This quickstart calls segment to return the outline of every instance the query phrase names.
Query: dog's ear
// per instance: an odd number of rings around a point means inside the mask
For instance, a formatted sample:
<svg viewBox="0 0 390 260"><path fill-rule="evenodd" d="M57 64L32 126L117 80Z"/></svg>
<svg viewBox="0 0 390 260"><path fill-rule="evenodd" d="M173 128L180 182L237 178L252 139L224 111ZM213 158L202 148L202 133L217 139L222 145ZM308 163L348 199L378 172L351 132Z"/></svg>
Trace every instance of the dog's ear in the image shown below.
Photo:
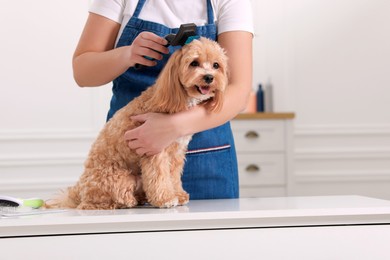
<svg viewBox="0 0 390 260"><path fill-rule="evenodd" d="M156 82L156 92L153 98L153 103L159 111L167 113L174 113L185 110L187 107L187 95L180 81L179 76L181 72L180 66L183 53L182 49L179 49L172 54L167 63L161 72Z"/></svg>
<svg viewBox="0 0 390 260"><path fill-rule="evenodd" d="M223 67L223 72L220 72L224 75L223 76L220 83L222 88L216 91L213 98L209 100L204 104L206 109L210 112L218 112L222 109L224 101L224 93L226 90L228 83L229 76L229 72L227 69L227 62L225 59L223 62L224 66Z"/></svg>
<svg viewBox="0 0 390 260"><path fill-rule="evenodd" d="M216 91L214 96L212 99L208 100L204 103L204 107L210 112L218 112L222 109L224 98L222 91Z"/></svg>
<svg viewBox="0 0 390 260"><path fill-rule="evenodd" d="M219 85L220 85L220 89L216 90L213 98L209 100L204 104L207 111L212 112L218 112L222 109L224 101L224 92L225 92L228 85L230 74L228 67L228 58L224 49L219 46L218 43L214 42L213 43L216 47L219 50L216 52L221 54L217 57L219 57L220 71L221 75Z"/></svg>

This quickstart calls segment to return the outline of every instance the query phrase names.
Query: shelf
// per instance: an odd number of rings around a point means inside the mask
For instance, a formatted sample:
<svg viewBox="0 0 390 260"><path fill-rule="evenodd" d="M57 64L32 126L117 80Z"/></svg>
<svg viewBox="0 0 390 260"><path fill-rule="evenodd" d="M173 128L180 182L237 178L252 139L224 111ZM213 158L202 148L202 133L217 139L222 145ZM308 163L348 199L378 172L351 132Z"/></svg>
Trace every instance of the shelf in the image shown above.
<svg viewBox="0 0 390 260"><path fill-rule="evenodd" d="M238 120L257 119L292 119L295 117L295 113L289 112L282 112L274 113L263 112L259 113L243 113L238 115L233 119Z"/></svg>

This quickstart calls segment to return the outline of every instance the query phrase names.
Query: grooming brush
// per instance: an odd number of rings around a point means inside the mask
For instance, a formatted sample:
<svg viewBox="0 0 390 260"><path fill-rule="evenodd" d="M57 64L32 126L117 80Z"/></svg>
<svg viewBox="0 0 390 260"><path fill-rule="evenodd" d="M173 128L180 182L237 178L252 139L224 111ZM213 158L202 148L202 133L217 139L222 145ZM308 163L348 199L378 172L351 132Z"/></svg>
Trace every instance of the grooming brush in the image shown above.
<svg viewBox="0 0 390 260"><path fill-rule="evenodd" d="M168 42L167 46L171 45L172 46L183 46L190 43L192 40L197 39L200 37L196 35L196 26L193 22L188 24L183 24L181 25L177 34L170 34L164 37Z"/></svg>
<svg viewBox="0 0 390 260"><path fill-rule="evenodd" d="M199 37L196 33L196 25L193 23L189 23L187 24L183 24L181 25L177 34L169 34L165 36L165 38L168 42L167 46L165 47L172 46L183 46L190 43L192 41L196 39L199 39ZM137 69L144 67L144 66L140 64L136 64L135 67ZM151 58L146 56L145 58L146 58L150 60L155 60Z"/></svg>
<svg viewBox="0 0 390 260"><path fill-rule="evenodd" d="M0 195L0 207L17 207L22 206L34 208L36 209L41 207L44 205L44 201L41 199L36 198L22 199L12 197L8 196L4 196Z"/></svg>

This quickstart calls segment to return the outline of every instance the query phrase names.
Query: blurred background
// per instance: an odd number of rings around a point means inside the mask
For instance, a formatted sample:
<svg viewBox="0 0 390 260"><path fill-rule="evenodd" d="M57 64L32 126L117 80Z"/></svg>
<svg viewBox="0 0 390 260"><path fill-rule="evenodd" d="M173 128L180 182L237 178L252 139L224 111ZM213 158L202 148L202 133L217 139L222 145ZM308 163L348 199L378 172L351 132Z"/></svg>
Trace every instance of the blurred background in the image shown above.
<svg viewBox="0 0 390 260"><path fill-rule="evenodd" d="M272 85L274 112L295 112L293 139L294 143L293 156L294 167L291 194L304 195L358 194L390 199L390 33L390 0L252 0L255 26L254 51L254 91L258 84ZM78 88L73 79L71 64L72 56L88 14L88 1L42 1L6 1L0 11L0 194L16 196L47 196L58 189L74 183L82 172L84 160L91 144L104 123L111 93L110 85L97 88Z"/></svg>

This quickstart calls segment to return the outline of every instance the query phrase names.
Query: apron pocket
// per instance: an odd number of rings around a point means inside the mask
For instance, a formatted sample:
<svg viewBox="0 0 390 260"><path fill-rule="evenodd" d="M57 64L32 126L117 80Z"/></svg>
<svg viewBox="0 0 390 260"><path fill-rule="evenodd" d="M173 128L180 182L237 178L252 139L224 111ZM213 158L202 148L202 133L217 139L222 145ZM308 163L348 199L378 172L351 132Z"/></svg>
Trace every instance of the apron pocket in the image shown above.
<svg viewBox="0 0 390 260"><path fill-rule="evenodd" d="M217 151L223 150L230 149L231 145L229 144L226 145L218 146L206 148L202 148L198 149L189 150L185 153L188 155L193 154L207 153Z"/></svg>
<svg viewBox="0 0 390 260"><path fill-rule="evenodd" d="M186 153L186 162L184 168L184 173L182 177L183 187L190 195L190 199L213 199L238 198L238 175L233 158L231 145L222 145L220 146L190 150Z"/></svg>

